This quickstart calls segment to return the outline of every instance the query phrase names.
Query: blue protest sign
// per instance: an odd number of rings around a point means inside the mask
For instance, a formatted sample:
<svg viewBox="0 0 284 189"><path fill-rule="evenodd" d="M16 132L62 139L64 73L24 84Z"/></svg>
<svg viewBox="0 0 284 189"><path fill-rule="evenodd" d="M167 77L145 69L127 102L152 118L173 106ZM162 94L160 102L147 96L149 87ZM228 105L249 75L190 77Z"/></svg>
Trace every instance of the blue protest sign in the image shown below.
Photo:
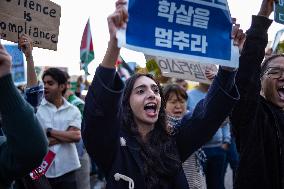
<svg viewBox="0 0 284 189"><path fill-rule="evenodd" d="M192 60L202 63L207 63L223 65L233 67L238 67L238 54L236 49L232 45L231 34L232 24L228 5L226 0L159 0L155 1L149 0L128 0L128 5L129 19L126 30L122 30L117 33L119 44L133 50L140 51L146 54L174 58Z"/></svg>
<svg viewBox="0 0 284 189"><path fill-rule="evenodd" d="M278 2L274 4L274 18L275 22L282 24L284 24L284 0L279 0Z"/></svg>
<svg viewBox="0 0 284 189"><path fill-rule="evenodd" d="M24 64L23 53L19 50L17 45L4 45L4 46L9 54L11 55L12 59L12 76L15 84L17 85L21 84L25 84L26 82L26 75L25 68Z"/></svg>

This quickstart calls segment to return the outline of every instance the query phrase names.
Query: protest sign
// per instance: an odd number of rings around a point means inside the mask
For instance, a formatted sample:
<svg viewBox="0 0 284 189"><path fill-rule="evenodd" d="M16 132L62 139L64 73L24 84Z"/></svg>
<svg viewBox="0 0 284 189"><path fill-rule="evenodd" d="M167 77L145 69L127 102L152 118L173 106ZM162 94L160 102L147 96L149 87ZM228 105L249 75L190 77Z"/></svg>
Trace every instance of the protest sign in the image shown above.
<svg viewBox="0 0 284 189"><path fill-rule="evenodd" d="M18 42L19 37L23 34L27 34L32 38L34 42L34 46L47 49L56 50L58 41L59 29L61 13L61 8L56 4L48 0L0 0L0 34L3 39L15 42Z"/></svg>
<svg viewBox="0 0 284 189"><path fill-rule="evenodd" d="M17 45L4 45L5 48L12 58L12 75L14 82L16 85L25 84L26 82L26 73L23 56L23 53L19 50Z"/></svg>
<svg viewBox="0 0 284 189"><path fill-rule="evenodd" d="M226 0L162 0L155 1L149 0L128 0L128 6L129 18L126 29L119 30L117 34L118 40L118 46L124 46L127 48L145 53L145 54L166 57L184 59L206 63L222 65L232 67L238 67L239 57L238 49L232 45L231 35L232 25L228 5Z"/></svg>
<svg viewBox="0 0 284 189"><path fill-rule="evenodd" d="M217 73L217 68L215 65L209 64L200 64L200 63L187 60L173 59L162 57L157 57L153 56L145 55L147 62L151 60L155 60L161 71L163 76L183 79L193 81L210 84L212 81L206 78L205 73L205 69L209 69Z"/></svg>
<svg viewBox="0 0 284 189"><path fill-rule="evenodd" d="M275 52L277 47L284 32L284 29L279 30L276 34L271 48L272 48L272 52Z"/></svg>
<svg viewBox="0 0 284 189"><path fill-rule="evenodd" d="M274 18L275 22L282 24L284 24L284 0L279 0L277 4L277 2L275 2L274 7L275 11L274 9Z"/></svg>

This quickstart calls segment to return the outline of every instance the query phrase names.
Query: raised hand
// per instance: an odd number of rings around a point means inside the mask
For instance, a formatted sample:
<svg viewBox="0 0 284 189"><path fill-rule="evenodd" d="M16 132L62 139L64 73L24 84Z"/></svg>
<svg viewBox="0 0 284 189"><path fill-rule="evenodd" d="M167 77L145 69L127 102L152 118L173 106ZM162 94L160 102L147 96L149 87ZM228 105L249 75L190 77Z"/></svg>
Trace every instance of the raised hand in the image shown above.
<svg viewBox="0 0 284 189"><path fill-rule="evenodd" d="M212 80L213 80L217 73L214 71L212 67L206 67L205 70L205 75L207 79ZM217 67L214 65L213 65L213 66Z"/></svg>
<svg viewBox="0 0 284 189"><path fill-rule="evenodd" d="M33 55L32 57L33 45L33 41L28 35L24 34L20 37L19 42L19 44L18 44L20 48L23 52L26 58L27 64L27 88L35 86L39 83L38 82L34 66Z"/></svg>
<svg viewBox="0 0 284 189"><path fill-rule="evenodd" d="M232 18L233 27L232 30L231 37L233 40L233 44L239 48L239 51L241 54L243 47L246 37L246 34L244 33L242 29L240 29L240 24L238 24L236 23L236 19L234 18Z"/></svg>
<svg viewBox="0 0 284 189"><path fill-rule="evenodd" d="M269 57L270 56L274 53L272 48L268 48L265 52L265 57Z"/></svg>
<svg viewBox="0 0 284 189"><path fill-rule="evenodd" d="M32 55L33 46L33 42L31 38L28 35L24 34L20 37L19 42L19 46L21 50L22 50L26 57L27 58L31 57Z"/></svg>
<svg viewBox="0 0 284 189"><path fill-rule="evenodd" d="M116 39L116 34L117 30L121 28L125 28L128 20L128 13L124 6L126 5L126 1L124 0L118 0L116 3L116 8L115 12L108 17L108 24L110 36L110 40L115 39Z"/></svg>
<svg viewBox="0 0 284 189"><path fill-rule="evenodd" d="M124 0L118 0L116 3L116 8L115 12L108 17L108 25L109 29L110 39L106 53L103 60L101 64L101 66L109 68L115 68L115 63L119 55L120 49L117 45L117 42L116 33L118 29L125 28L128 20L128 13L124 6L126 5L126 1Z"/></svg>
<svg viewBox="0 0 284 189"><path fill-rule="evenodd" d="M278 3L278 0L263 0L261 6L261 7L259 11L258 16L263 16L268 18L273 11L274 6L273 4L274 2Z"/></svg>

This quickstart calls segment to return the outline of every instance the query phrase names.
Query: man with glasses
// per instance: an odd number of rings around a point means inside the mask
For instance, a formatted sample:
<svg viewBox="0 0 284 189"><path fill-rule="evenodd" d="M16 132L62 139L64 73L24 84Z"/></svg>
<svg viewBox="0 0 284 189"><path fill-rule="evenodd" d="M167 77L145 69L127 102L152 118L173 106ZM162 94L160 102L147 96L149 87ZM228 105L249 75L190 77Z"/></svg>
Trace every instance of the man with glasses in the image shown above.
<svg viewBox="0 0 284 189"><path fill-rule="evenodd" d="M237 147L240 154L240 162L235 181L234 188L239 189L247 189L251 188L264 189L284 189L284 184L283 180L284 172L283 136L284 130L284 74L284 55L273 55L269 57L261 64L265 54L265 49L268 40L267 31L272 22L269 18L269 16L273 10L273 6L274 0L263 0L260 10L257 16L252 16L252 23L250 28L247 32L246 40L243 47L240 58L240 65L236 80L237 85L241 96L240 100L235 107L231 116L233 129L236 139ZM239 40L239 44L243 45L243 40Z"/></svg>

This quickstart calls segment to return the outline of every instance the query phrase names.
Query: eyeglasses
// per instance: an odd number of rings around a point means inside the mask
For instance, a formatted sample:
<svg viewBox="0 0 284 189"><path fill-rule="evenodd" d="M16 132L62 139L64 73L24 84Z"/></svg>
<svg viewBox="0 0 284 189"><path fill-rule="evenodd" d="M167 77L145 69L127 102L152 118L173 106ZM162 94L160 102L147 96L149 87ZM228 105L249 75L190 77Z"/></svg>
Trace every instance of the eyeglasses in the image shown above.
<svg viewBox="0 0 284 189"><path fill-rule="evenodd" d="M274 67L269 67L265 72L265 74L269 76L270 78L274 79L278 79L282 76L284 72L284 68Z"/></svg>

